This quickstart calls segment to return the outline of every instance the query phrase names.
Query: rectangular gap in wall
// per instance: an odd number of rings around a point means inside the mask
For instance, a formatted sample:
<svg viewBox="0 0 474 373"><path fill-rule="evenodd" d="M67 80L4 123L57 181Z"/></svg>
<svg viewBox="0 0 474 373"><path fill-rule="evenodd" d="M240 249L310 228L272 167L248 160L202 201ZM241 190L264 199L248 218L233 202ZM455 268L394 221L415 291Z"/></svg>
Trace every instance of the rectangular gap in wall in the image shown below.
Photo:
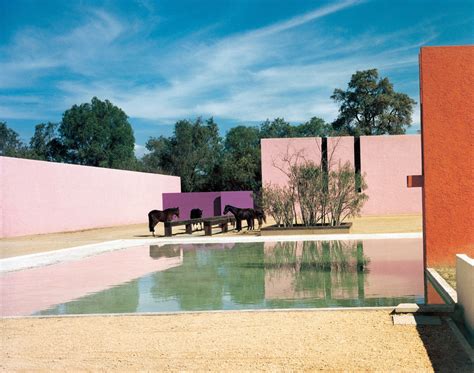
<svg viewBox="0 0 474 373"><path fill-rule="evenodd" d="M328 189L328 151L327 138L323 136L322 140L321 157L321 164L323 172L323 174L325 178L324 187L325 191L329 190Z"/></svg>
<svg viewBox="0 0 474 373"><path fill-rule="evenodd" d="M362 190L361 189L361 182L360 178L361 174L361 160L360 137L354 137L354 154L355 176L355 181L356 185L355 186L359 194Z"/></svg>

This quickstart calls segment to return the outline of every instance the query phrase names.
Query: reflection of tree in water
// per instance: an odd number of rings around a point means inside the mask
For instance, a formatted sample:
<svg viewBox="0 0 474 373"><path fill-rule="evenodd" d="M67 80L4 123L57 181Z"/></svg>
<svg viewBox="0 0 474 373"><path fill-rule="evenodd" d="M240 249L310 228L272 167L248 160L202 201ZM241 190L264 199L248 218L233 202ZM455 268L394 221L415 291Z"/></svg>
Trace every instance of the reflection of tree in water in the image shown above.
<svg viewBox="0 0 474 373"><path fill-rule="evenodd" d="M151 293L154 298L158 300L170 300L175 299L179 301L181 309L185 310L222 308L222 298L224 282L222 277L219 273L220 260L219 259L224 253L218 250L185 250L183 264L178 267L155 273L153 276L153 285L151 289Z"/></svg>
<svg viewBox="0 0 474 373"><path fill-rule="evenodd" d="M133 280L133 281L92 294L64 304L64 309L61 310L62 306L58 306L52 309L41 312L41 314L80 314L103 313L131 313L136 312L139 300L139 295L138 280Z"/></svg>
<svg viewBox="0 0 474 373"><path fill-rule="evenodd" d="M154 298L160 300L178 299L182 310L205 309L221 309L223 305L223 298L227 291L232 300L239 304L257 303L264 300L264 276L262 243L240 244L238 250L224 250L220 249L208 250L184 250L184 256L183 265L163 272L158 272L153 275L154 284L151 291Z"/></svg>
<svg viewBox="0 0 474 373"><path fill-rule="evenodd" d="M264 285L265 277L264 260L263 243L239 244L239 250L231 250L224 265L226 272L228 290L233 301L240 304L255 304L263 301L265 293Z"/></svg>
<svg viewBox="0 0 474 373"><path fill-rule="evenodd" d="M353 296L357 294L358 299L364 299L365 276L368 271L369 260L363 253L362 242L340 241L305 241L303 242L281 242L276 244L274 248L265 254L265 266L269 272L271 278L281 276L284 271L290 271L293 278L295 291L304 296L319 296L329 299L336 297ZM333 289L337 293L333 295Z"/></svg>

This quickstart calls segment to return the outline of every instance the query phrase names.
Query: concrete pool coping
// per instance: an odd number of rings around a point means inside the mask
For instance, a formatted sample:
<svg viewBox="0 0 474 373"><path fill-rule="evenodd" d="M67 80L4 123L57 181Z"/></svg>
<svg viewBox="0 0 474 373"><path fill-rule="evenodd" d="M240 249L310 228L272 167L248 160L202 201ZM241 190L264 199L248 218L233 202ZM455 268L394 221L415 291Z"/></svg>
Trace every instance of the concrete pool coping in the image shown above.
<svg viewBox="0 0 474 373"><path fill-rule="evenodd" d="M101 242L101 243L85 245L63 249L7 258L0 260L0 273L3 273L44 266L62 262L77 260L91 256L111 251L124 249L136 246L155 244L157 245L174 244L238 243L263 242L277 242L281 241L285 242L305 241L366 240L389 239L414 239L423 237L421 232L413 233L389 233L367 234L330 234L326 235L264 236L247 236L203 237L157 238L135 239L125 239Z"/></svg>
<svg viewBox="0 0 474 373"><path fill-rule="evenodd" d="M375 306L371 307L347 307L301 308L278 308L272 309L268 308L254 309L240 309L218 310L204 310L182 311L147 312L114 313L75 314L38 315L18 316L1 316L0 319L31 319L54 318L71 318L94 317L123 317L146 316L169 316L190 315L213 314L247 313L284 312L289 312L293 313L302 312L318 312L347 311L381 311L379 310L393 311L398 306Z"/></svg>

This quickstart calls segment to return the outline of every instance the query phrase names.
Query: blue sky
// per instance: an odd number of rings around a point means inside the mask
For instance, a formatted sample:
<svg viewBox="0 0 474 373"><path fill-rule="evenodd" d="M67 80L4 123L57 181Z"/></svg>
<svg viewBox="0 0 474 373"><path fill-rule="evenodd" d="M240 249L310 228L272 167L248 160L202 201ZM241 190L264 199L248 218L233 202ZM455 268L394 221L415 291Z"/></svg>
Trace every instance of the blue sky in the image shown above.
<svg viewBox="0 0 474 373"><path fill-rule="evenodd" d="M171 135L176 119L214 116L223 134L233 125L258 123L268 118L282 117L297 124L317 115L328 121L335 119L338 107L329 97L335 88L345 88L352 74L357 70L376 68L393 82L396 90L407 93L418 102L418 54L420 46L474 44L474 1L447 0L443 1L364 1L350 0L334 1L207 0L65 1L0 0L0 121L4 121L28 142L36 124L47 121L59 122L63 112L74 104L89 102L93 96L108 99L126 112L134 129L138 153L150 136ZM419 111L417 107L414 117L413 133L419 128Z"/></svg>

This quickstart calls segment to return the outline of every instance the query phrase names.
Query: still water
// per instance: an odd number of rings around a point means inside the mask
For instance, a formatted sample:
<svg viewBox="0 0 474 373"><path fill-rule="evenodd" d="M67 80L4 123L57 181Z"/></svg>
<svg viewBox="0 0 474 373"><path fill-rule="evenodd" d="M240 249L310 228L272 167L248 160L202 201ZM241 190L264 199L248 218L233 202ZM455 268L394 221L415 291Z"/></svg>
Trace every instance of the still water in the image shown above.
<svg viewBox="0 0 474 373"><path fill-rule="evenodd" d="M115 251L79 260L5 274L1 276L2 295L1 310L2 316L149 312L322 307L394 306L400 303L424 301L423 260L421 239L395 239L391 240L275 242L211 244L178 244L159 246L143 246Z"/></svg>

